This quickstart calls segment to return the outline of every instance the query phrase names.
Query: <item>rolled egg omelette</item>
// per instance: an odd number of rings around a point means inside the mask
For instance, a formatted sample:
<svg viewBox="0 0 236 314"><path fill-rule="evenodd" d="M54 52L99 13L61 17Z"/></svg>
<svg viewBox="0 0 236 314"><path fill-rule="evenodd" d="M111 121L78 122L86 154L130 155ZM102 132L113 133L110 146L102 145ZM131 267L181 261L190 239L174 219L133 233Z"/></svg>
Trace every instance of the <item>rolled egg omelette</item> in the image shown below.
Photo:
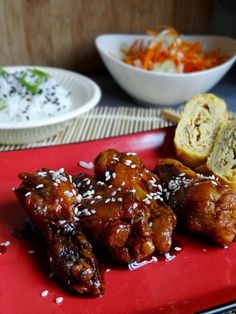
<svg viewBox="0 0 236 314"><path fill-rule="evenodd" d="M215 139L223 123L228 122L228 115L226 103L220 98L212 94L199 94L187 102L182 115L175 132L174 142L177 158L189 167L194 168L206 163L207 159L212 151Z"/></svg>

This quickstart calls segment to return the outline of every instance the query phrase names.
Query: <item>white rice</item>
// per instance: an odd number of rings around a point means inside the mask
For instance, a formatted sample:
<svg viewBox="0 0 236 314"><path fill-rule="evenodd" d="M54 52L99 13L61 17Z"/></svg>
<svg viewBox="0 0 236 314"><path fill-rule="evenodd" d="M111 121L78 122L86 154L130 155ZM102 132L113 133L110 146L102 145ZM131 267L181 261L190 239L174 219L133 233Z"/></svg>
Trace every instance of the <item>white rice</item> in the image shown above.
<svg viewBox="0 0 236 314"><path fill-rule="evenodd" d="M42 83L38 85L38 91L34 94L21 83L18 79L24 75L24 80L33 85L38 77L28 70L25 71L21 71L0 75L0 121L16 123L14 122L33 121L39 120L63 114L69 111L72 105L70 97L70 92L66 90L54 79L50 77L44 79Z"/></svg>

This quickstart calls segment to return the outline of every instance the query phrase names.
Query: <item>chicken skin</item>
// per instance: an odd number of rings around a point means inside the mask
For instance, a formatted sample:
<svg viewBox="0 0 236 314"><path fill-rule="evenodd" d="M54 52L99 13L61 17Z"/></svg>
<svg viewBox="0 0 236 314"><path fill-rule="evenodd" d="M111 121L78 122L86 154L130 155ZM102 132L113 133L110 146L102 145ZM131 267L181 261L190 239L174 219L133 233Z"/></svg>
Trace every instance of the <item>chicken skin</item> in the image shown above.
<svg viewBox="0 0 236 314"><path fill-rule="evenodd" d="M152 239L152 232L148 224L149 213L146 207L130 192L124 192L120 189L109 187L102 182L97 182L92 178L85 174L80 174L76 179L76 184L81 197L80 203L78 207L77 217L79 217L81 227L84 232L92 243L102 251L103 255L108 257L114 261L120 263L128 263L134 261L140 261L154 252L155 248Z"/></svg>
<svg viewBox="0 0 236 314"><path fill-rule="evenodd" d="M132 193L139 203L146 207L146 215L151 231L153 243L158 253L165 253L169 251L172 243L172 236L176 223L176 217L171 208L166 205L163 201L162 194L162 187L159 178L148 170L145 167L142 161L136 153L121 153L114 149L110 149L99 154L95 161L95 178L103 182L107 185L119 189L123 192L128 192Z"/></svg>
<svg viewBox="0 0 236 314"><path fill-rule="evenodd" d="M65 174L63 169L56 171L46 169L42 169L35 174L26 173L22 173L18 176L22 181L20 185L15 191L19 201L37 228L42 234L47 241L51 256L53 266L58 276L66 287L75 293L80 294L86 293L96 295L103 293L104 287L100 277L96 259L92 250L92 247L82 232L75 216L78 200L78 194L75 185L72 181L72 177Z"/></svg>
<svg viewBox="0 0 236 314"><path fill-rule="evenodd" d="M236 193L227 185L221 183L219 179L213 176L209 177L198 174L178 161L173 159L165 159L159 161L155 171L163 183L163 195L167 204L173 209L177 216L179 224L183 225L186 229L195 232L200 232L213 240L217 243L222 246L228 245L235 240L236 230Z"/></svg>

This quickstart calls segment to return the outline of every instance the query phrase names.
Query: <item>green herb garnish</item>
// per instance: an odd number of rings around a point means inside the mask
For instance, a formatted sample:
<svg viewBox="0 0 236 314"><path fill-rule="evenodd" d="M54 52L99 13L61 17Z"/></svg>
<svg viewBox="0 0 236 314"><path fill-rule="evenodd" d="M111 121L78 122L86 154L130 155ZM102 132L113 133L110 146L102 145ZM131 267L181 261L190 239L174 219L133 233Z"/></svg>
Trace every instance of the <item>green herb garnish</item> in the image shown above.
<svg viewBox="0 0 236 314"><path fill-rule="evenodd" d="M37 69L29 69L28 71L34 75L35 76L35 80L33 84L26 81L28 80L25 79L26 75L27 74L24 74L20 77L18 79L21 84L29 90L32 94L37 94L40 88L40 86L49 76L50 75Z"/></svg>
<svg viewBox="0 0 236 314"><path fill-rule="evenodd" d="M8 73L4 68L0 67L0 76L2 76L8 74Z"/></svg>

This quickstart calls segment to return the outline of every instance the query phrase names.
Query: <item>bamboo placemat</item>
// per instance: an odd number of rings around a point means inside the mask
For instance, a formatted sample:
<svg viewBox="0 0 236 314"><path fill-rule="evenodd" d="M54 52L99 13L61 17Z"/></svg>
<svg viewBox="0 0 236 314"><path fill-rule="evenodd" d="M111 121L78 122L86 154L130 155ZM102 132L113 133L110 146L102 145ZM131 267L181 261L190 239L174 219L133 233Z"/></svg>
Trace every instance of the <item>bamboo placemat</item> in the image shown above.
<svg viewBox="0 0 236 314"><path fill-rule="evenodd" d="M138 132L168 126L173 124L161 116L161 110L156 108L121 107L114 107L105 106L101 107L97 107L73 120L71 124L64 129L64 130L53 137L33 144L15 145L0 145L0 151L23 149L34 147L49 146L70 143L86 141L95 139L104 138Z"/></svg>

